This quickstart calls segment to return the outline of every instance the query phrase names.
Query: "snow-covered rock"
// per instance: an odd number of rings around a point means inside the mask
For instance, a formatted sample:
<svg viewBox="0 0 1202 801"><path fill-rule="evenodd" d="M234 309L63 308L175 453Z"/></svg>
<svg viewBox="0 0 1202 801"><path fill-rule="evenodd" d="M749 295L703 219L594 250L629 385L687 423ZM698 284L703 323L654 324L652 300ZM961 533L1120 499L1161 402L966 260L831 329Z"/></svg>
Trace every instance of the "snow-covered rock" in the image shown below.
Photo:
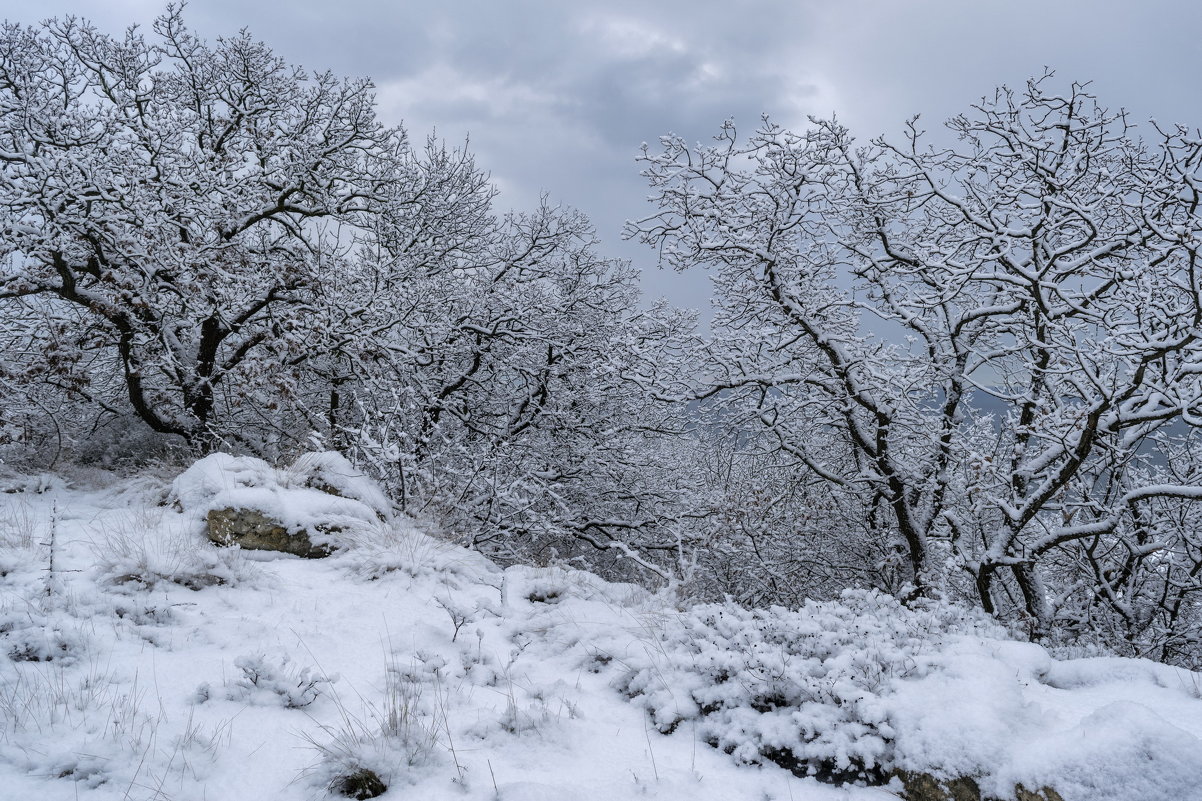
<svg viewBox="0 0 1202 801"><path fill-rule="evenodd" d="M168 499L182 512L194 514L205 514L212 505L213 499L221 494L241 489L279 485L278 472L265 461L252 457L238 457L223 453L214 453L193 463L172 482Z"/></svg>
<svg viewBox="0 0 1202 801"><path fill-rule="evenodd" d="M392 519L391 507L382 491L337 453L305 454L289 469L277 470L261 459L216 453L197 461L173 481L169 498L187 515L204 522L210 540L221 545L237 545L245 549L278 551L306 557L325 556L347 544L347 538Z"/></svg>

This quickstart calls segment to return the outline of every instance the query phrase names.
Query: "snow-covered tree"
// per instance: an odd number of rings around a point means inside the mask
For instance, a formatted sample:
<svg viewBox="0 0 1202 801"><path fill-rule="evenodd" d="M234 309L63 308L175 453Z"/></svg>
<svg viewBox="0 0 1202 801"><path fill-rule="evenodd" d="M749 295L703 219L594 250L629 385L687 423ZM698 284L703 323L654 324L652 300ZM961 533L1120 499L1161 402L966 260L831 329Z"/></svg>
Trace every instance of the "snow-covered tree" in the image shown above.
<svg viewBox="0 0 1202 801"><path fill-rule="evenodd" d="M674 329L688 326L672 312L639 309L637 275L627 264L598 256L593 230L582 214L545 204L529 214L491 215L488 184L468 181L478 187L471 213L452 214L450 219L475 221L457 235L436 240L437 250L391 233L408 229L383 218L380 238L359 258L387 275L387 303L369 300L375 290L366 281L347 296L344 317L355 322L332 327L355 332L330 349L341 371L337 402L330 405L328 436L375 467L410 511L431 515L475 545L505 558L579 559L595 567L625 564L670 579L678 577L682 554L689 550L680 521L690 508L682 499L689 484L671 456L672 440L684 427L672 408L654 400L638 381L645 363L674 342ZM465 172L475 168L456 157Z"/></svg>
<svg viewBox="0 0 1202 801"><path fill-rule="evenodd" d="M892 538L916 590L959 588L991 611L1019 610L1046 632L1061 611L1063 586L1049 587L1044 573L1107 538L1135 559L1181 547L1124 521L1154 515L1158 501L1202 499L1196 475L1157 478L1150 447L1174 424L1202 423L1202 318L1199 193L1202 141L1184 128L1155 129L1152 142L1135 139L1124 115L1101 108L1081 84L1056 94L1047 75L1019 92L1001 90L948 123L954 142L930 144L914 119L900 145L881 139L859 147L837 121L815 121L810 130L795 134L768 121L746 142L728 122L712 145L693 147L672 136L642 159L660 211L632 226L631 233L658 248L667 267L712 266L717 306L706 381L677 395L737 397L746 419L765 427L796 469L825 482L860 518L851 528Z"/></svg>
<svg viewBox="0 0 1202 801"><path fill-rule="evenodd" d="M357 456L389 482L402 503L500 555L629 564L672 580L688 565L683 495L689 484L661 445L682 427L639 383L640 370L684 318L639 310L637 276L627 264L598 256L593 230L583 215L544 202L531 213L496 213L494 188L466 150L431 140L421 149L376 119L371 84L291 68L246 33L209 45L185 28L178 8L169 7L147 38L134 29L115 39L72 17L30 28L7 24L0 33L0 384L9 402L0 414L0 439L46 440L60 432L29 429L42 411L74 398L109 416L132 412L154 431L181 436L194 450L228 447L272 456L316 437Z"/></svg>
<svg viewBox="0 0 1202 801"><path fill-rule="evenodd" d="M209 45L185 28L177 8L168 7L148 39L135 29L115 39L76 19L52 20L34 28L6 23L0 33L0 287L6 329L34 312L64 321L82 314L92 334L61 357L49 376L60 383L77 380L69 371L80 350L99 349L112 367L91 372L72 391L112 404L109 383L94 377L118 375L122 394L143 421L158 432L177 434L199 449L237 432L229 423L233 408L269 408L289 386L287 366L305 358L308 307L322 278L340 265L351 229L365 226L365 216L409 187L412 158L403 133L377 122L370 82L304 72L287 65L246 33Z"/></svg>

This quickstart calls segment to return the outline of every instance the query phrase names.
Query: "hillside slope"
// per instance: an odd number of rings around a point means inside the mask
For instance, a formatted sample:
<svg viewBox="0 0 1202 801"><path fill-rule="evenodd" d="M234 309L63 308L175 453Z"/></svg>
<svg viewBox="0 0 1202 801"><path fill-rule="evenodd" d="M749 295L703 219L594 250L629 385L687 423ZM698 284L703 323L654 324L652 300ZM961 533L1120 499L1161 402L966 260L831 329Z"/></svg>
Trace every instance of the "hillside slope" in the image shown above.
<svg viewBox="0 0 1202 801"><path fill-rule="evenodd" d="M403 518L371 527L333 557L316 560L214 547L203 538L199 515L172 508L166 478L77 475L71 487L59 477L5 476L0 506L0 799L322 799L367 768L390 786L384 798L608 801L627 798L885 801L902 785L838 787L795 775L809 767L823 778L882 781L896 769L976 777L983 791L1005 797L1017 786L1054 786L1066 801L1090 799L1187 799L1202 786L1202 676L1144 661L1102 658L1056 661L1038 646L1008 641L989 624L945 607L909 611L873 593L851 593L841 602L755 612L720 605L679 609L667 598L565 569L499 568L479 555L425 535Z"/></svg>

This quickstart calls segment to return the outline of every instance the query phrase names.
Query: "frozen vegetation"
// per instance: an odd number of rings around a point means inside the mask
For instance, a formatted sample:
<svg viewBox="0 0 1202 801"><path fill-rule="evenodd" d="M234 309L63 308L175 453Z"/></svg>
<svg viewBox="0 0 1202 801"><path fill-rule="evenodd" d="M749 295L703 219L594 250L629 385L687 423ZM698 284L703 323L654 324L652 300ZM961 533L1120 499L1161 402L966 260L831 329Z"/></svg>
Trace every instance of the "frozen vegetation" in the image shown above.
<svg viewBox="0 0 1202 801"><path fill-rule="evenodd" d="M1066 801L1187 799L1202 785L1202 675L1143 660L1055 653L1015 639L979 614L934 601L905 606L875 591L850 591L838 600L754 611L731 604L696 604L565 568L501 567L387 512L348 534L331 558L313 559L215 546L205 536L204 511L254 487L307 528L326 522L300 471L217 454L175 478L160 470L123 478L95 470L36 476L4 474L0 499L0 727L0 784L9 798L72 799L338 798L370 773L388 788L385 798L542 800L634 798L887 799L902 791L898 771L975 780L986 797L1014 798L1015 787L1054 788ZM326 462L346 493L376 505L378 489Z"/></svg>

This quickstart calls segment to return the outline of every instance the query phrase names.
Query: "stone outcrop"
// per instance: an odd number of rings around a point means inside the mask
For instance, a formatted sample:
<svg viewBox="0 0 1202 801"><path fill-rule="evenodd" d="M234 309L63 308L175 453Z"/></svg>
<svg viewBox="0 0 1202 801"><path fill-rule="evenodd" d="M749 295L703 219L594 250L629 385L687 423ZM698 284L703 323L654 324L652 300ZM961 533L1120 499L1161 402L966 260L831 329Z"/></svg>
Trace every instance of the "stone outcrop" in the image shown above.
<svg viewBox="0 0 1202 801"><path fill-rule="evenodd" d="M306 531L290 532L276 520L255 509L226 508L210 510L207 515L208 536L211 541L222 546L238 546L245 549L279 551L307 558L327 557L332 551L328 546L314 544Z"/></svg>
<svg viewBox="0 0 1202 801"><path fill-rule="evenodd" d="M942 781L927 773L904 771L899 771L895 774L904 786L904 797L909 801L983 801L977 782L971 776Z"/></svg>

